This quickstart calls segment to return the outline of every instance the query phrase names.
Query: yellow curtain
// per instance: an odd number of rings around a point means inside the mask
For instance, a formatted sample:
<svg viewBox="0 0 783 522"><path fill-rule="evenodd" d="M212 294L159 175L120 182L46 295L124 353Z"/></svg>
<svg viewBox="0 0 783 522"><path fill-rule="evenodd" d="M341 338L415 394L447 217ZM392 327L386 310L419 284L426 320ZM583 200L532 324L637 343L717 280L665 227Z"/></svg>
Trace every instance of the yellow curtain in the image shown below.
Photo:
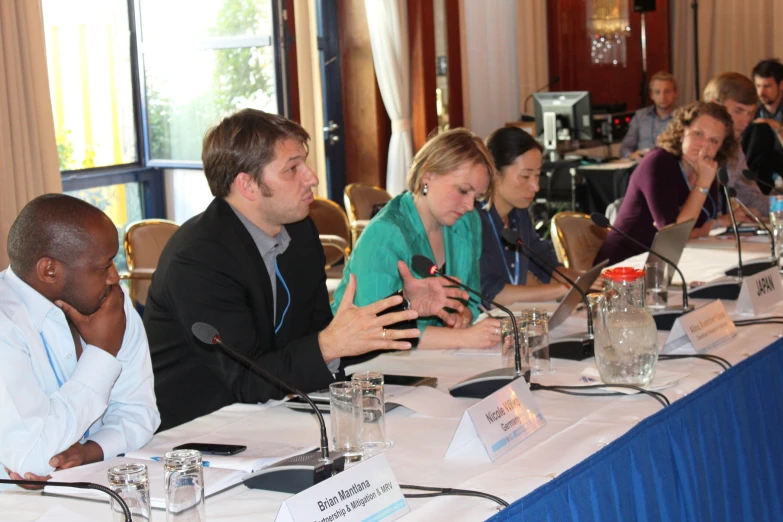
<svg viewBox="0 0 783 522"><path fill-rule="evenodd" d="M316 13L315 0L295 0L294 4L295 14L295 26L297 45L297 69L299 88L300 116L300 124L311 136L310 147L307 164L318 175L319 183L317 190L317 195L324 198L328 198L328 188L326 174L322 87L320 71L320 59L317 44Z"/></svg>
<svg viewBox="0 0 783 522"><path fill-rule="evenodd" d="M517 45L520 110L525 113L524 100L536 90L549 81L546 0L517 0ZM532 112L532 105L528 104L528 109Z"/></svg>
<svg viewBox="0 0 783 522"><path fill-rule="evenodd" d="M0 269L7 267L7 238L10 227L21 208L32 199L44 193L61 192L62 188L49 89L44 35L40 2L27 0L1 0L0 5L0 115L0 213Z"/></svg>

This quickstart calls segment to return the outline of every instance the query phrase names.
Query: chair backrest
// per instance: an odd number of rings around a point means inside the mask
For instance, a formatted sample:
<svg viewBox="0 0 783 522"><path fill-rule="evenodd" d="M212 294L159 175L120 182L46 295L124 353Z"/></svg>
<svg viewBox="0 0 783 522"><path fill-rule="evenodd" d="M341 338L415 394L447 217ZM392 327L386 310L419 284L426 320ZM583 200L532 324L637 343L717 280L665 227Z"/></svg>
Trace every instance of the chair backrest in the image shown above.
<svg viewBox="0 0 783 522"><path fill-rule="evenodd" d="M349 221L352 223L358 220L367 220L371 219L374 205L387 202L392 199L391 195L386 191L379 187L367 184L359 183L353 183L345 187L344 194L344 202Z"/></svg>
<svg viewBox="0 0 783 522"><path fill-rule="evenodd" d="M326 259L326 265L331 266L340 260L350 252L351 236L351 230L346 214L338 204L330 200L318 197L316 197L314 201L310 206L310 217L313 219L320 236L339 236L345 240L348 250L346 251L336 247L322 243Z"/></svg>
<svg viewBox="0 0 783 522"><path fill-rule="evenodd" d="M156 268L163 249L171 237L178 230L178 225L171 221L159 219L147 219L131 223L126 226L124 238L124 247L128 268L132 274L134 269L145 268ZM137 303L143 306L146 302L150 281L146 279L134 279L131 274L130 282L131 288L131 295Z"/></svg>
<svg viewBox="0 0 783 522"><path fill-rule="evenodd" d="M593 223L588 215L575 212L560 212L553 217L551 224L551 236L558 259L566 267L581 271L589 270L592 266L598 251L606 238L607 230L599 227Z"/></svg>

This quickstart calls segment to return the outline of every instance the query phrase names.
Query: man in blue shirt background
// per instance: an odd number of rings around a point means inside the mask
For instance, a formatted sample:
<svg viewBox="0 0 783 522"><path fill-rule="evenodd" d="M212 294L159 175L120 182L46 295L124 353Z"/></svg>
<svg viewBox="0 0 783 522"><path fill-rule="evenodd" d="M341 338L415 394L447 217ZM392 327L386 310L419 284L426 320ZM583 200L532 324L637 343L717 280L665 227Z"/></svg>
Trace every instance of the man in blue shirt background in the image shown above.
<svg viewBox="0 0 783 522"><path fill-rule="evenodd" d="M630 122L628 131L621 144L620 156L624 158L639 159L655 147L656 139L666 127L676 106L678 91L676 81L671 74L661 71L653 75L649 84L649 95L654 105L638 110Z"/></svg>
<svg viewBox="0 0 783 522"><path fill-rule="evenodd" d="M103 212L81 200L61 194L49 194L36 198L24 207L10 229L8 238L9 268L0 273L0 464L11 479L47 480L52 471L92 463L140 448L149 441L161 422L155 400L149 350L141 319L118 284L119 276L113 262L118 249L117 229Z"/></svg>

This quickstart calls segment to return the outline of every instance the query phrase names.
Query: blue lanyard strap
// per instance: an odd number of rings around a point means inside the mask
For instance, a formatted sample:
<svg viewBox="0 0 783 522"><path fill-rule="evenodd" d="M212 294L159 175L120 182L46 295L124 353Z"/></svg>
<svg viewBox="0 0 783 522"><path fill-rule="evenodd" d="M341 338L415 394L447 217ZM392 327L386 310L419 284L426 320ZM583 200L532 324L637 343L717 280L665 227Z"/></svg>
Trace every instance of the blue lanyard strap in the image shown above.
<svg viewBox="0 0 783 522"><path fill-rule="evenodd" d="M499 233L489 211L487 211L488 215L496 241L500 251L509 280L512 284L517 285L519 284L519 267L520 263L519 256L519 250L515 248L515 258L514 269L515 271L513 277L505 256L505 250L500 239Z"/></svg>
<svg viewBox="0 0 783 522"><path fill-rule="evenodd" d="M715 201L712 196L711 191L708 190L707 196L711 204L712 212L708 212L703 205L701 211L704 213L708 220L712 220L716 219L717 215L717 206ZM685 172L685 169L680 164L680 168L686 185L690 191L692 188Z"/></svg>
<svg viewBox="0 0 783 522"><path fill-rule="evenodd" d="M279 270L276 257L275 260L275 272L277 277L282 284L286 292L287 296L287 303L282 315L280 322L275 329L275 334L277 334L281 327L283 323L291 303L291 295L282 275Z"/></svg>

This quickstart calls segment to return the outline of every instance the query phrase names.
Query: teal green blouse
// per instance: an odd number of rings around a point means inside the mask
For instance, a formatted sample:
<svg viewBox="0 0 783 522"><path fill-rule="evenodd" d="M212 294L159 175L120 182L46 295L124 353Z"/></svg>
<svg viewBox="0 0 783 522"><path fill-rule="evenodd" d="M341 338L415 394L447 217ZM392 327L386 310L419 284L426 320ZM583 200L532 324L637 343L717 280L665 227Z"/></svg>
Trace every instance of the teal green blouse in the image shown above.
<svg viewBox="0 0 783 522"><path fill-rule="evenodd" d="M371 221L363 232L345 267L344 276L334 295L332 310L336 311L342 299L350 274L354 274L358 283L354 305L364 306L387 297L402 288L402 280L397 267L398 260L402 260L407 264L414 276L419 277L410 265L413 255L423 255L434 261L434 255L410 191L390 200ZM481 248L481 226L479 214L474 210L462 216L452 227L444 227L444 235L446 262L446 274L459 278L467 286L478 289L480 285L479 267ZM429 325L441 326L442 322L437 317L419 318L418 327L422 331ZM469 306L474 318L478 316L478 299L471 295Z"/></svg>

